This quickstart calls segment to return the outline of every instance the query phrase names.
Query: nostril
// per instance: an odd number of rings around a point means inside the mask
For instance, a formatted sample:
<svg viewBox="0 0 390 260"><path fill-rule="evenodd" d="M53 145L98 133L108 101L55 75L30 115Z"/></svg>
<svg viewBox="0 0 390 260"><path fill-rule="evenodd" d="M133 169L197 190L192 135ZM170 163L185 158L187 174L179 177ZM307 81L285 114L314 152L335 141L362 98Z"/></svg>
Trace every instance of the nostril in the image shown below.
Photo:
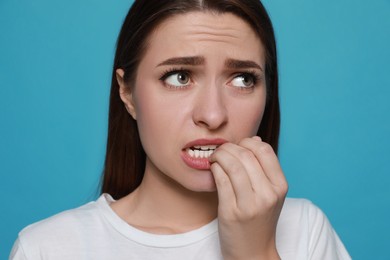
<svg viewBox="0 0 390 260"><path fill-rule="evenodd" d="M228 119L228 112L225 105L225 93L223 92L223 88L220 88L216 85L211 85L201 90L203 91L197 98L197 102L194 108L193 113L193 120L196 125L208 128L214 130L224 126Z"/></svg>

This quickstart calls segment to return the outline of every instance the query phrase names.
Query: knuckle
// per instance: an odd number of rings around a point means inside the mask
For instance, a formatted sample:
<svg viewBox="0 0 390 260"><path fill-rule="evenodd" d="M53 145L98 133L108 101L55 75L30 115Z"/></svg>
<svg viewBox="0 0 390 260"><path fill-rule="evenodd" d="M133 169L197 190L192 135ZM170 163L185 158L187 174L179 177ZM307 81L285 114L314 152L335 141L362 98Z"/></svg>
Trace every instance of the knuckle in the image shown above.
<svg viewBox="0 0 390 260"><path fill-rule="evenodd" d="M287 182L285 180L280 186L280 191L284 197L286 195L289 189L289 186Z"/></svg>
<svg viewBox="0 0 390 260"><path fill-rule="evenodd" d="M263 154L270 154L274 153L274 151L271 145L267 143L264 143L264 142L259 146L258 151Z"/></svg>
<svg viewBox="0 0 390 260"><path fill-rule="evenodd" d="M274 207L278 202L279 200L279 198L276 193L272 193L270 194L266 196L268 197L264 200L263 204L266 209L270 209L274 208Z"/></svg>
<svg viewBox="0 0 390 260"><path fill-rule="evenodd" d="M244 209L242 213L242 215L243 215L245 219L250 220L257 218L258 214L258 212L257 208L253 207L249 207L249 208Z"/></svg>
<svg viewBox="0 0 390 260"><path fill-rule="evenodd" d="M232 170L230 171L234 173L237 174L243 171L244 169L242 165L237 163L232 163L234 164L231 164L229 168Z"/></svg>
<svg viewBox="0 0 390 260"><path fill-rule="evenodd" d="M245 137L247 138L243 138L239 143L239 145L245 144L246 143L251 142L251 138L249 137Z"/></svg>
<svg viewBox="0 0 390 260"><path fill-rule="evenodd" d="M240 151L239 154L239 158L242 160L247 160L251 158L254 158L254 154L250 151L245 149L245 150Z"/></svg>
<svg viewBox="0 0 390 260"><path fill-rule="evenodd" d="M242 218L241 214L242 216L242 213L240 209L238 208L234 208L234 210L232 212L231 217L230 215L231 219L229 220L234 221L238 221Z"/></svg>

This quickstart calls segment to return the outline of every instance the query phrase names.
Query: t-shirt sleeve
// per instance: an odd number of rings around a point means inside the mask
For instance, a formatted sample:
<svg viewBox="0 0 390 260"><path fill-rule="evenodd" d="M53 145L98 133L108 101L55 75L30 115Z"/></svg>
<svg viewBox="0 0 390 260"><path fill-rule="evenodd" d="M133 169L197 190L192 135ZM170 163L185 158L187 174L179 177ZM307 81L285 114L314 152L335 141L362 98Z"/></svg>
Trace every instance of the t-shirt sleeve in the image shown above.
<svg viewBox="0 0 390 260"><path fill-rule="evenodd" d="M310 203L309 216L310 223L309 254L309 259L315 260L319 259L324 260L350 260L351 258L346 249L325 215L318 207Z"/></svg>
<svg viewBox="0 0 390 260"><path fill-rule="evenodd" d="M15 242L11 251L9 258L9 260L26 260L27 258L25 254L19 238L15 241Z"/></svg>

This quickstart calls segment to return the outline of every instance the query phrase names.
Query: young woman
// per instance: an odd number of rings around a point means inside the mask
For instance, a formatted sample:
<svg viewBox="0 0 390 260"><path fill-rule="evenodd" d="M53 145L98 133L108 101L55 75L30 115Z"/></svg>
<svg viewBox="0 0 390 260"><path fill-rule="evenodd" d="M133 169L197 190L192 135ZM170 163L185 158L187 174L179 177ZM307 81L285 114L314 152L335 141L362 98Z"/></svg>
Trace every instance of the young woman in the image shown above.
<svg viewBox="0 0 390 260"><path fill-rule="evenodd" d="M28 227L21 232L11 254L11 259L246 259L350 259L343 245L322 212L310 202L300 199L285 199L288 187L276 155L278 145L279 125L278 80L275 38L270 20L262 4L256 0L191 0L185 1L137 0L128 13L119 36L113 71L110 102L108 142L101 197L96 201L53 217Z"/></svg>

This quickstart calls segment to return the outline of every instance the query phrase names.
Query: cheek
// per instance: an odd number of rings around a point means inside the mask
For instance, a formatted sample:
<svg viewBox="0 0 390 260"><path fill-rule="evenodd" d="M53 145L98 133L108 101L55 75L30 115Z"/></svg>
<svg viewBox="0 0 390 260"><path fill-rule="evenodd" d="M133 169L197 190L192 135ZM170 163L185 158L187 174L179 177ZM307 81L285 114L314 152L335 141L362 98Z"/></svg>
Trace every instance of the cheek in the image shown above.
<svg viewBox="0 0 390 260"><path fill-rule="evenodd" d="M264 111L264 107L261 107L257 109L257 110L247 114L247 119L248 129L250 132L250 136L252 136L256 135L261 123Z"/></svg>
<svg viewBox="0 0 390 260"><path fill-rule="evenodd" d="M164 122L161 118L159 112L161 109L158 101L150 91L147 91L146 86L139 84L137 86L138 90L134 92L134 96L136 116L137 124L141 141L144 149L151 146L151 144L157 141L152 139L159 137L158 131L162 131Z"/></svg>
<svg viewBox="0 0 390 260"><path fill-rule="evenodd" d="M247 102L238 104L233 108L231 110L232 120L234 117L234 122L232 122L236 130L240 134L240 138L244 137L248 137L256 135L261 123L265 108L265 99L261 98L259 103L258 99L251 102Z"/></svg>

